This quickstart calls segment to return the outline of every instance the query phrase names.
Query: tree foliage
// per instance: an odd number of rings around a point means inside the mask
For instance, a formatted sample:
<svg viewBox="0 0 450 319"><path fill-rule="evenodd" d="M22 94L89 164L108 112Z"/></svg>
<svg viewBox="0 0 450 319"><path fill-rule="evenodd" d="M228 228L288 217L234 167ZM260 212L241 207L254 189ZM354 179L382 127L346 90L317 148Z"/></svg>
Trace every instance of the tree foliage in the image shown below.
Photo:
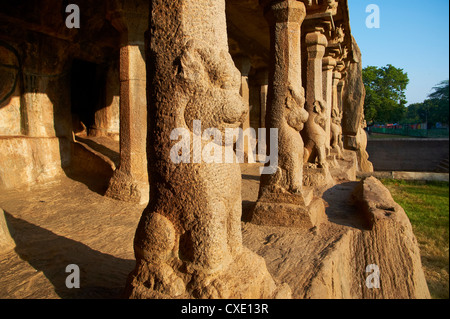
<svg viewBox="0 0 450 319"><path fill-rule="evenodd" d="M366 89L365 108L365 117L368 122L397 123L402 119L406 110L406 100L405 91L409 81L408 75L403 70L389 64L384 67L369 66L363 69L363 81Z"/></svg>
<svg viewBox="0 0 450 319"><path fill-rule="evenodd" d="M430 128L438 123L445 124L449 124L449 81L445 80L436 85L432 90L434 91L428 95L428 99L421 103L415 103L408 106L402 123L428 123Z"/></svg>

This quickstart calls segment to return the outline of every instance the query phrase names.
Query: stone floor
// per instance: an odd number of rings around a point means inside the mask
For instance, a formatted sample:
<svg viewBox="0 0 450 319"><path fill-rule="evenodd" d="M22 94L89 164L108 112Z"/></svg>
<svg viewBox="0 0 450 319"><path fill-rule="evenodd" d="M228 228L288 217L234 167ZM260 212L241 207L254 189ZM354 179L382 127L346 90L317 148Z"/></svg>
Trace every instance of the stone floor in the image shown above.
<svg viewBox="0 0 450 319"><path fill-rule="evenodd" d="M6 219L16 245L16 249L0 255L0 298L120 298L127 276L134 266L133 240L138 221L145 206L121 202L103 196L105 182L92 176L71 175L61 177L44 185L35 185L26 189L8 191L0 193L0 206L5 212ZM278 281L289 282L293 287L308 279L298 275L311 272L320 260L310 260L313 250L322 251L325 256L327 248L350 229L361 229L362 225L348 200L356 183L344 181L326 191L323 195L326 205L326 212L329 222L318 237L315 232L276 227L261 227L246 222L259 193L259 164L241 164L242 175L243 233L244 244L265 258L269 269ZM119 143L111 139L99 138L84 138L80 141L118 164L119 157ZM67 276L66 267L73 263L80 267L81 289L68 289L65 283ZM294 288L294 297L301 297L303 292Z"/></svg>
<svg viewBox="0 0 450 319"><path fill-rule="evenodd" d="M0 257L0 298L112 298L119 297L127 276L134 266L132 244L135 229L144 207L123 203L104 197L97 192L98 187L93 180L88 183L73 180L64 176L46 185L35 186L27 190L5 192L0 194L0 206L5 212L7 223L13 230L12 236L16 243L16 249ZM65 270L68 264L77 264L81 271L81 289L67 289L65 283L68 274Z"/></svg>
<svg viewBox="0 0 450 319"><path fill-rule="evenodd" d="M135 230L144 206L130 204L112 200L101 195L101 186L93 179L80 178L74 179L63 176L47 185L36 185L27 190L17 190L0 193L0 206L5 212L7 222L13 231L12 235L16 243L16 249L0 256L0 298L119 298L127 276L134 266L134 258L132 244ZM309 262L305 259L312 248L324 250L349 228L358 227L354 212L348 210L347 200L353 187L352 183L343 183L325 193L324 198L333 205L327 205L327 214L332 226L327 228L329 235L327 240L323 240L313 233L306 233L293 229L257 226L243 222L244 244L266 258L269 270L281 281L290 281L298 279L298 273L291 268L303 267L302 273L306 273L304 267L314 267L315 262ZM244 220L257 199L259 180L257 165L243 164L242 169L242 185L243 213ZM66 289L65 281L68 275L65 270L69 264L79 265L81 272L81 289Z"/></svg>

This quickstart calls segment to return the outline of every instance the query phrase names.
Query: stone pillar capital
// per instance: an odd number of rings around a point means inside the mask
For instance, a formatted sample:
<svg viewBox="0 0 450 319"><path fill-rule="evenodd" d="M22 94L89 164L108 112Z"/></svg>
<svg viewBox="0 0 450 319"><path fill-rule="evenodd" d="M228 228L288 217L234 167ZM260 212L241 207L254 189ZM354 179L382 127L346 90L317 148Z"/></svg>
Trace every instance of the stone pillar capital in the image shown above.
<svg viewBox="0 0 450 319"><path fill-rule="evenodd" d="M342 76L341 72L337 71L336 71L334 72L333 73L333 79L337 80L338 83L341 78L342 80Z"/></svg>
<svg viewBox="0 0 450 319"><path fill-rule="evenodd" d="M305 40L308 48L308 51L315 51L319 50L325 52L325 49L328 43L325 35L319 31L312 31L314 32L309 32L306 36ZM318 48L321 47L323 48Z"/></svg>
<svg viewBox="0 0 450 319"><path fill-rule="evenodd" d="M325 57L324 59L323 57L322 63L323 69L324 71L329 70L334 70L337 64L335 59L331 57Z"/></svg>
<svg viewBox="0 0 450 319"><path fill-rule="evenodd" d="M139 44L143 44L143 36L148 28L148 12L149 10L148 1L139 0L123 1L118 2L114 0L108 1L107 18L116 30L117 30L122 34L123 40L127 44L134 42L139 42Z"/></svg>
<svg viewBox="0 0 450 319"><path fill-rule="evenodd" d="M306 16L306 8L303 2L295 0L286 0L282 1L278 0L260 0L260 5L263 7L266 18L270 24L283 23L295 23L302 24Z"/></svg>

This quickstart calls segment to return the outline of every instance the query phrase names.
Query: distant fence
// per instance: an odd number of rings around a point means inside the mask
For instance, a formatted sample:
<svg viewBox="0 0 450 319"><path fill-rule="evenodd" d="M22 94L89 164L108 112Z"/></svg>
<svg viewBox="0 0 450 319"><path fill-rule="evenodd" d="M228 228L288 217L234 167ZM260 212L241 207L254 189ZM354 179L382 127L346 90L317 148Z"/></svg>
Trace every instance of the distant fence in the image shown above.
<svg viewBox="0 0 450 319"><path fill-rule="evenodd" d="M415 137L430 138L449 138L449 128L429 129L412 129L408 127L402 128L383 128L371 127L370 130L371 133L378 133L394 135L409 136Z"/></svg>

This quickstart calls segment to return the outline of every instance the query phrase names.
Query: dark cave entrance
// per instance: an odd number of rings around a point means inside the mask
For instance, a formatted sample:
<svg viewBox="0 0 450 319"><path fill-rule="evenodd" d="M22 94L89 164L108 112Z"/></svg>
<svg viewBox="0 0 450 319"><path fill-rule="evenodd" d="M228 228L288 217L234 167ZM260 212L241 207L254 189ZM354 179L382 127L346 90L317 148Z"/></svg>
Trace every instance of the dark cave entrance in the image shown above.
<svg viewBox="0 0 450 319"><path fill-rule="evenodd" d="M86 134L89 135L89 130L95 126L95 112L104 106L104 100L106 76L105 68L98 64L82 60L74 59L72 64L71 75L71 110L73 121L73 127L75 134L86 130Z"/></svg>

